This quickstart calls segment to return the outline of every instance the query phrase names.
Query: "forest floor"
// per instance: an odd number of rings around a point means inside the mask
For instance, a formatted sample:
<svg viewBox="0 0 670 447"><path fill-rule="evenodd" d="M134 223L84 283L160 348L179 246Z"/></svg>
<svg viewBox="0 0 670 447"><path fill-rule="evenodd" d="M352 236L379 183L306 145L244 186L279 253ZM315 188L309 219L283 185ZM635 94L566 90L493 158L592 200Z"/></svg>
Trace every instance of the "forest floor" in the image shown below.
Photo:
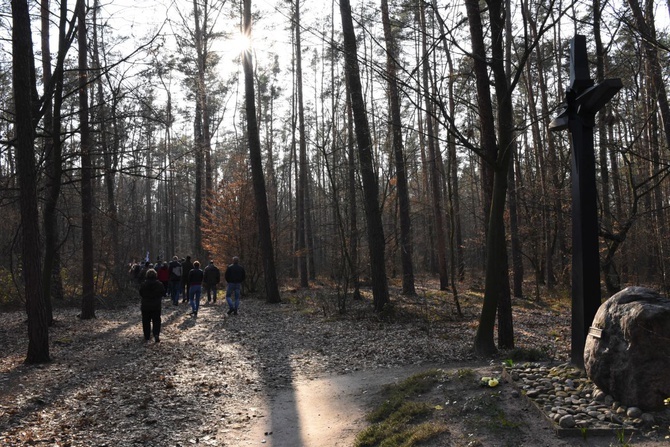
<svg viewBox="0 0 670 447"><path fill-rule="evenodd" d="M80 321L77 308L59 307L54 311L56 322L50 331L51 363L33 366L23 364L27 349L25 313L0 311L0 446L190 446L352 447L357 434L369 425L364 416L383 400L384 385L396 383L428 368L442 369L446 381L424 398L435 403L435 409L451 405L438 415L449 429L425 446L544 446L548 447L633 445L644 447L670 444L663 436L642 434L622 440L612 436L560 439L548 421L510 385L502 382L495 392L494 424L477 417L478 405L465 412L466 405L493 396L488 388L477 386L482 376L499 376L506 353L495 359L482 360L472 357L471 347L481 305L482 293L472 289L459 296L463 317L458 317L452 296L421 287L416 298L393 296L393 314L382 318L371 311L370 295L358 302L347 302L347 311L342 317L336 310L336 292L320 285L307 290L282 290L283 304L271 305L256 297L244 297L238 316L227 316L225 303L203 304L197 318L191 317L186 303L175 307L165 299L161 343L143 342L138 303L104 303L94 320ZM566 361L569 349L569 306L514 300L515 341L518 346L543 352L553 361Z"/></svg>

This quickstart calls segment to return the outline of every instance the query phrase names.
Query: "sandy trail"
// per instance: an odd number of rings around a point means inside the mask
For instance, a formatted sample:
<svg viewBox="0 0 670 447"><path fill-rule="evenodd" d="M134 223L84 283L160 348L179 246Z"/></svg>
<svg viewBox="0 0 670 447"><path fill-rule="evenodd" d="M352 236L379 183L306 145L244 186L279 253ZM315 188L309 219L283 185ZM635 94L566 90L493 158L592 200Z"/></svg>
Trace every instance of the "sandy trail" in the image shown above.
<svg viewBox="0 0 670 447"><path fill-rule="evenodd" d="M364 417L369 403L383 385L402 380L419 371L427 369L426 365L419 367L408 367L356 372L350 374L295 381L290 389L281 390L271 398L264 408L259 409L259 413L262 417L255 418L255 422L239 436L239 446L310 447L349 447L353 444L356 434L365 427Z"/></svg>

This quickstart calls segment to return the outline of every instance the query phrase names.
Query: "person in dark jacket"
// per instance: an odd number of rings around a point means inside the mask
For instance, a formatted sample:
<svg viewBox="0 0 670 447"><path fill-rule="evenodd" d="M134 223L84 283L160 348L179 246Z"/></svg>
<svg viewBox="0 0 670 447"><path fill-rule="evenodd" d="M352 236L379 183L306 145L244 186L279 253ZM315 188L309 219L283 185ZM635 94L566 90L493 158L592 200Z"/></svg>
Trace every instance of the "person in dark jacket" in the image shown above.
<svg viewBox="0 0 670 447"><path fill-rule="evenodd" d="M209 264L204 270L204 285L207 292L207 303L210 303L213 294L213 303L216 303L217 297L217 286L220 281L220 273L219 269L215 266L213 261L211 259Z"/></svg>
<svg viewBox="0 0 670 447"><path fill-rule="evenodd" d="M225 273L225 278L227 282L226 296L226 300L229 306L228 315L233 314L237 315L240 302L241 284L245 279L245 270L239 263L239 259L237 256L233 258L233 263L228 266ZM231 296L234 291L235 299L233 303Z"/></svg>
<svg viewBox="0 0 670 447"><path fill-rule="evenodd" d="M196 260L193 264L193 269L189 273L188 277L189 291L189 300L192 310L191 315L197 317L202 290L202 284L204 277L204 272L200 268L200 263Z"/></svg>
<svg viewBox="0 0 670 447"><path fill-rule="evenodd" d="M145 274L146 279L140 286L139 292L141 297L141 306L142 322L145 341L149 342L152 334L156 343L160 341L159 339L161 326L161 309L162 301L165 291L163 284L157 278L157 272L153 269L148 269Z"/></svg>
<svg viewBox="0 0 670 447"><path fill-rule="evenodd" d="M169 274L169 285L172 302L174 306L178 306L179 302L179 295L182 288L181 284L182 280L182 267L179 261L177 256L174 256L173 259L168 266Z"/></svg>
<svg viewBox="0 0 670 447"><path fill-rule="evenodd" d="M190 256L186 256L185 261L181 262L182 270L182 280L183 294L183 298L182 302L189 302L189 294L190 286L188 280L190 272L193 268L193 264Z"/></svg>

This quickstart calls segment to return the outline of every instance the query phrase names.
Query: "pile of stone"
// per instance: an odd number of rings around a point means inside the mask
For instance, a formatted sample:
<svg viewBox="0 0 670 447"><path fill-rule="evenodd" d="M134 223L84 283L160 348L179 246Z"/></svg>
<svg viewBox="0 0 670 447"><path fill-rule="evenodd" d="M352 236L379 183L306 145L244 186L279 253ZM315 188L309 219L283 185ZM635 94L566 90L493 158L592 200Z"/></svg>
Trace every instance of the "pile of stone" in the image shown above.
<svg viewBox="0 0 670 447"><path fill-rule="evenodd" d="M583 371L569 364L563 364L552 366L541 363L522 363L504 368L504 377L516 387L517 391L532 401L547 418L554 423L559 432L571 429L579 433L585 430L590 434L605 429L608 434L621 429L627 432L645 428L651 429L655 425L660 414L644 412L638 407L626 407L601 391L588 379Z"/></svg>

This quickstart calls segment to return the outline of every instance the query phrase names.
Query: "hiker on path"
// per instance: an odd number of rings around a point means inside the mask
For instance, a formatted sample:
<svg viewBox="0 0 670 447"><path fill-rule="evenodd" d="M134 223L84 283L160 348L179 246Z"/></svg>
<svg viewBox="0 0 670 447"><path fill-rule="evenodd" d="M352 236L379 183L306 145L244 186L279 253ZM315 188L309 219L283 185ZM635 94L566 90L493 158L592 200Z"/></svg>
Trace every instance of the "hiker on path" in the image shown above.
<svg viewBox="0 0 670 447"><path fill-rule="evenodd" d="M140 285L139 291L141 298L141 308L143 332L145 341L149 343L152 333L156 344L159 340L161 325L161 311L162 299L165 293L163 285L157 278L157 272L153 269L148 269L145 274L146 278L144 282Z"/></svg>
<svg viewBox="0 0 670 447"><path fill-rule="evenodd" d="M227 282L226 296L226 300L229 306L228 315L233 314L237 315L240 302L241 284L245 279L246 274L244 268L239 263L239 259L236 255L233 259L233 263L228 266L225 273L225 278ZM233 303L231 296L234 291L235 299Z"/></svg>
<svg viewBox="0 0 670 447"><path fill-rule="evenodd" d="M193 267L190 256L186 256L185 260L181 262L182 270L182 280L183 294L183 298L182 302L187 302L189 299L189 294L190 286L188 282L189 274Z"/></svg>
<svg viewBox="0 0 670 447"><path fill-rule="evenodd" d="M138 285L141 285L145 280L147 271L153 267L149 261L145 261L140 270L137 276L137 281Z"/></svg>
<svg viewBox="0 0 670 447"><path fill-rule="evenodd" d="M220 273L219 269L215 266L213 260L210 260L209 264L204 270L204 285L207 292L207 303L210 303L213 294L213 303L216 303L217 297L217 286L220 281Z"/></svg>
<svg viewBox="0 0 670 447"><path fill-rule="evenodd" d="M179 302L179 297L182 287L181 283L182 277L182 267L179 261L177 256L173 256L173 259L170 263L168 267L169 273L169 283L171 299L174 306L178 306Z"/></svg>
<svg viewBox="0 0 670 447"><path fill-rule="evenodd" d="M193 269L189 273L188 277L189 291L189 300L192 310L191 315L197 318L202 291L202 284L204 276L204 272L200 268L200 263L196 260L193 264Z"/></svg>
<svg viewBox="0 0 670 447"><path fill-rule="evenodd" d="M169 280L169 270L167 262L163 262L160 264L156 264L157 278L163 285L165 290L165 295L167 295L169 290L168 286Z"/></svg>

